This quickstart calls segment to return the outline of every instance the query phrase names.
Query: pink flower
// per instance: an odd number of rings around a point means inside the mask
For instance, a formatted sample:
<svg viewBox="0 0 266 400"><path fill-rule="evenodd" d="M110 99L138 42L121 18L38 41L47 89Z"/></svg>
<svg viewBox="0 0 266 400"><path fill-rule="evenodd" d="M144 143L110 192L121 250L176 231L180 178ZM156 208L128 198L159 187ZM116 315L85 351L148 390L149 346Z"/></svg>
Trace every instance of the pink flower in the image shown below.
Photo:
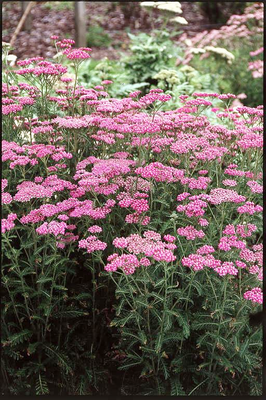
<svg viewBox="0 0 266 400"><path fill-rule="evenodd" d="M205 245L201 247L197 250L197 254L203 255L205 254L209 254L215 251L216 250L212 247L214 246L207 245Z"/></svg>
<svg viewBox="0 0 266 400"><path fill-rule="evenodd" d="M203 238L205 235L203 231L201 230L196 230L193 226L189 225L183 228L179 228L177 229L177 233L182 236L185 236L187 240L193 240L197 237L199 238Z"/></svg>
<svg viewBox="0 0 266 400"><path fill-rule="evenodd" d="M115 256L115 258L105 265L104 269L107 271L113 272L120 268L123 270L126 275L132 274L134 273L136 268L140 267L140 263L138 259L135 255L128 254L124 254L120 256Z"/></svg>
<svg viewBox="0 0 266 400"><path fill-rule="evenodd" d="M178 195L176 200L178 201L182 201L185 200L189 195L190 197L190 193L186 192L184 192Z"/></svg>
<svg viewBox="0 0 266 400"><path fill-rule="evenodd" d="M89 226L88 231L91 233L98 233L102 232L102 228L101 227L97 225L94 225L90 227Z"/></svg>
<svg viewBox="0 0 266 400"><path fill-rule="evenodd" d="M14 222L16 218L17 220L17 214L13 213L10 213L7 217L7 219L2 219L1 224L1 232L4 233L11 230L11 229L15 227L15 226Z"/></svg>
<svg viewBox="0 0 266 400"><path fill-rule="evenodd" d="M140 265L145 266L150 266L151 264L150 260L148 258L144 257L142 257L139 262L140 262Z"/></svg>
<svg viewBox="0 0 266 400"><path fill-rule="evenodd" d="M12 196L8 193L4 192L3 194L2 192L1 200L2 204L10 204L12 201Z"/></svg>
<svg viewBox="0 0 266 400"><path fill-rule="evenodd" d="M168 234L169 235L164 235L163 239L168 242L172 243L176 240L175 236L170 235Z"/></svg>
<svg viewBox="0 0 266 400"><path fill-rule="evenodd" d="M250 300L255 303L262 304L263 304L263 294L261 288L257 287L254 288L244 293L244 299L249 300Z"/></svg>
<svg viewBox="0 0 266 400"><path fill-rule="evenodd" d="M206 219L202 218L198 218L200 219L198 221L199 225L204 226L208 226L209 224L209 223Z"/></svg>
<svg viewBox="0 0 266 400"><path fill-rule="evenodd" d="M227 225L223 231L223 234L229 235L233 235L237 232L235 232L235 227L232 225Z"/></svg>
<svg viewBox="0 0 266 400"><path fill-rule="evenodd" d="M236 191L228 189L216 188L218 189L213 189L210 191L210 195L207 196L208 201L212 204L220 204L226 202L231 202L236 203L243 202L247 199L243 196L238 194Z"/></svg>
<svg viewBox="0 0 266 400"><path fill-rule="evenodd" d="M242 268L246 268L247 266L245 263L239 260L236 260L235 263L237 267Z"/></svg>
<svg viewBox="0 0 266 400"><path fill-rule="evenodd" d="M251 274L255 274L259 272L259 267L256 265L254 265L249 268L249 273Z"/></svg>
<svg viewBox="0 0 266 400"><path fill-rule="evenodd" d="M126 238L122 237L118 238L115 238L113 241L113 245L118 248L126 248L128 244L128 242Z"/></svg>
<svg viewBox="0 0 266 400"><path fill-rule="evenodd" d="M228 179L224 180L222 182L225 186L229 186L233 187L237 185L237 182L235 180L231 180Z"/></svg>
<svg viewBox="0 0 266 400"><path fill-rule="evenodd" d="M64 53L68 59L74 60L78 59L79 60L91 58L90 57L89 53L88 55L88 50L84 50L81 48L77 49L71 49L73 50L66 49L64 52Z"/></svg>
<svg viewBox="0 0 266 400"><path fill-rule="evenodd" d="M204 268L205 264L205 258L198 254L191 254L187 257L184 257L182 260L182 264L191 268L193 268L194 271L202 270Z"/></svg>
<svg viewBox="0 0 266 400"><path fill-rule="evenodd" d="M242 214L246 213L252 215L256 212L260 212L263 211L263 207L259 205L256 205L252 202L247 202L242 206L238 207L237 210L240 214Z"/></svg>
<svg viewBox="0 0 266 400"><path fill-rule="evenodd" d="M36 232L40 235L44 235L48 234L48 224L49 223L45 222L44 223L37 228L36 227Z"/></svg>
<svg viewBox="0 0 266 400"><path fill-rule="evenodd" d="M223 262L222 265L214 269L220 276L224 276L228 274L231 275L237 275L238 273L238 271L234 266L233 262Z"/></svg>

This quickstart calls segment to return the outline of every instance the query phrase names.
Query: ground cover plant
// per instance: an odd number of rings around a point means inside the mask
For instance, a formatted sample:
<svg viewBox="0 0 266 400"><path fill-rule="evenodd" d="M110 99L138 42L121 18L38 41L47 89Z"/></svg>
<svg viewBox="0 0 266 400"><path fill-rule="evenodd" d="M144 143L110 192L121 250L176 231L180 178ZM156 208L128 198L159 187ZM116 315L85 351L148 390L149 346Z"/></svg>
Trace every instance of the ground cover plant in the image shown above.
<svg viewBox="0 0 266 400"><path fill-rule="evenodd" d="M171 95L156 87L144 95L138 89L121 98L111 97L108 93L114 82L105 80L92 88L79 85L79 73L83 61L90 58L90 48L73 49L74 41L53 36L59 56L53 62L37 57L18 61L16 67L10 68L8 61L8 46L4 47L4 62L2 111L3 115L2 171L2 376L4 393L35 395L49 394L200 395L260 395L262 386L262 334L260 325L249 325L249 315L262 309L262 129L263 107L231 107L236 94L196 92L180 95L177 108L166 109ZM67 61L73 63L74 77L67 75Z"/></svg>

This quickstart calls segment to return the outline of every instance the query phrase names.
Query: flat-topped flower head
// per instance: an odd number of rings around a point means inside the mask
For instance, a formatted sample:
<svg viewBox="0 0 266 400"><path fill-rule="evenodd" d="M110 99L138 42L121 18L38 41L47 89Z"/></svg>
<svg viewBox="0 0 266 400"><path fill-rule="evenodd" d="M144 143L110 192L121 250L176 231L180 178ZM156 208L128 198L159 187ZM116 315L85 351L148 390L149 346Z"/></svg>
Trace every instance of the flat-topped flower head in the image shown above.
<svg viewBox="0 0 266 400"><path fill-rule="evenodd" d="M90 56L88 53L88 49L84 50L81 48L77 49L70 49L72 50L66 49L64 52L65 55L66 53L66 57L71 60L82 60L90 58Z"/></svg>

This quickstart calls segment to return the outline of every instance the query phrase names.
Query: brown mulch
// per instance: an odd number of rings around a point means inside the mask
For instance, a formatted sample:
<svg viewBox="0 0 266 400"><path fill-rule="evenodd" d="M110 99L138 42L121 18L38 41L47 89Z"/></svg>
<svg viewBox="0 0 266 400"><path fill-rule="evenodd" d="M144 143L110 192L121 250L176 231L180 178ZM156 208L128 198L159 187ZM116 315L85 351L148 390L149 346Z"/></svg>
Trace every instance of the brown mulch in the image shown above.
<svg viewBox="0 0 266 400"><path fill-rule="evenodd" d="M95 24L99 24L112 39L111 45L106 48L92 47L92 54L94 59L101 59L104 57L111 59L119 59L120 55L120 51L127 51L129 40L127 32L130 28L130 33L150 32L152 28L152 22L149 13L139 6L136 7L136 2L126 3L123 5L117 2L105 2L89 1L85 3L88 20L88 26ZM30 32L26 32L24 29L18 34L12 53L16 55L19 59L23 59L35 56L41 56L50 58L55 54L55 50L50 39L50 35L57 35L61 38L67 37L70 38L75 38L74 17L74 4L71 8L59 9L53 4L50 9L44 4L48 2L36 2L31 12L32 20L32 26ZM2 2L2 40L9 43L21 17L21 2L17 1ZM183 28L191 37L198 32L208 28L208 19L200 13L196 3L182 2L183 17L190 23ZM160 28L160 25L156 24L156 29ZM173 29L170 24L168 30Z"/></svg>

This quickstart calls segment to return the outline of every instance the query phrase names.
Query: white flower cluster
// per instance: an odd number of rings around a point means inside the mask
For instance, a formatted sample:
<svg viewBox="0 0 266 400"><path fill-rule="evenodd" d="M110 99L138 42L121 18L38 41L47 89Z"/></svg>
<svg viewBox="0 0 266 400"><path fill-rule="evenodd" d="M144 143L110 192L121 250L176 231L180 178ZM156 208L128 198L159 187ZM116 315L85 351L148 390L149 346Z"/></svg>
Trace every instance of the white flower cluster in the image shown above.
<svg viewBox="0 0 266 400"><path fill-rule="evenodd" d="M169 11L175 13L182 13L181 6L182 5L178 2L165 2L167 1L161 2L145 1L140 3L140 5L143 7L150 7L157 8L163 10Z"/></svg>
<svg viewBox="0 0 266 400"><path fill-rule="evenodd" d="M162 2L144 1L139 4L143 7L150 7L176 14L180 14L182 13L181 4L178 2L168 2L166 1ZM184 25L188 23L185 18L177 16L173 18L170 20Z"/></svg>
<svg viewBox="0 0 266 400"><path fill-rule="evenodd" d="M229 64L233 63L232 62L235 58L235 56L230 52L224 48L210 46L206 46L205 49L206 51L215 53L221 55L221 57L226 58L228 63Z"/></svg>
<svg viewBox="0 0 266 400"><path fill-rule="evenodd" d="M179 84L181 83L179 78L178 75L177 71L173 70L170 70L162 69L153 77L154 79L161 80L165 81L173 85L174 84Z"/></svg>

